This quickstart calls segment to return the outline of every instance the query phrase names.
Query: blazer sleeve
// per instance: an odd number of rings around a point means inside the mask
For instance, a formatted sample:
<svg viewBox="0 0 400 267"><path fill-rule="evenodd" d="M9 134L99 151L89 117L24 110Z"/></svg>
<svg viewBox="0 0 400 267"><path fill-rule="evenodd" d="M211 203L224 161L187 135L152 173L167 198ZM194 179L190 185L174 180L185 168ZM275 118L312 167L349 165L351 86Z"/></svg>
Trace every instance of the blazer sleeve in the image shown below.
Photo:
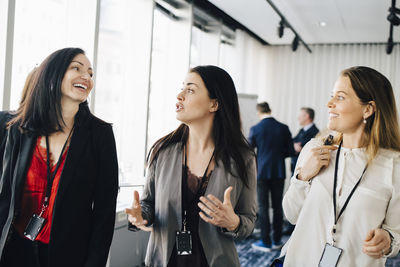
<svg viewBox="0 0 400 267"><path fill-rule="evenodd" d="M285 133L286 137L287 151L284 155L284 157L296 156L295 152L293 144L293 141L291 133L288 127L286 125L286 129Z"/></svg>
<svg viewBox="0 0 400 267"><path fill-rule="evenodd" d="M234 206L235 213L240 217L240 223L238 229L234 232L230 232L225 229L221 228L222 233L235 239L242 239L248 237L252 232L254 228L256 218L257 204L257 200L256 198L257 194L256 187L257 183L256 176L256 160L253 155L246 165L247 169L248 181L248 186L243 185L241 192L235 207Z"/></svg>
<svg viewBox="0 0 400 267"><path fill-rule="evenodd" d="M303 165L305 160L308 159L310 151L313 147L318 146L317 141L313 142L309 142L301 151L298 159L293 177L290 180L290 185L287 191L284 196L282 206L283 204L283 210L286 217L291 224L296 224L297 220L302 208L304 202L307 196L311 186L311 183L307 181L302 181L297 179L296 177L298 173L299 168Z"/></svg>
<svg viewBox="0 0 400 267"><path fill-rule="evenodd" d="M255 148L257 144L256 145L256 140L254 132L254 127L251 127L250 130L248 140L250 145L254 148Z"/></svg>
<svg viewBox="0 0 400 267"><path fill-rule="evenodd" d="M102 135L97 141L95 153L98 153L97 170L98 180L97 178L93 201L93 222L90 236L88 256L84 267L92 267L105 266L108 256L109 249L111 244L114 231L116 208L116 202L118 190L118 165L115 141L113 131L111 125L107 125L102 131ZM98 132L101 130L97 129L95 130Z"/></svg>
<svg viewBox="0 0 400 267"><path fill-rule="evenodd" d="M148 221L147 227L152 225L154 220L155 200L155 172L157 163L157 159L155 159L149 167L147 171L146 179L146 183L143 190L140 202L142 210L142 218ZM141 230L129 222L128 227L129 230L133 231L137 231Z"/></svg>
<svg viewBox="0 0 400 267"><path fill-rule="evenodd" d="M392 197L389 202L386 213L386 216L382 228L388 231L393 238L392 241L392 249L388 256L389 257L395 256L399 253L400 245L400 215L399 217L400 209L400 157L394 158L393 180L393 184Z"/></svg>

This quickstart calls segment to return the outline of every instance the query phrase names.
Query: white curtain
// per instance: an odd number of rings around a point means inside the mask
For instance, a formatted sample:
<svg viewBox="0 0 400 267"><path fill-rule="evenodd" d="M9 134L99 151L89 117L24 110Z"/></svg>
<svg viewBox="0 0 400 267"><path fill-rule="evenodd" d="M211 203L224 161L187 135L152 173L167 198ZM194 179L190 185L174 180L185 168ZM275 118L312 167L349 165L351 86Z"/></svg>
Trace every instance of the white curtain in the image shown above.
<svg viewBox="0 0 400 267"><path fill-rule="evenodd" d="M265 60L267 51L265 46L242 30L236 29L236 38L234 47L229 49L224 49L222 46L220 57L220 66L229 72L235 83L236 88L239 93L252 94L257 94L266 88L266 81L265 76L267 65L267 61Z"/></svg>
<svg viewBox="0 0 400 267"><path fill-rule="evenodd" d="M394 90L398 111L400 111L400 45L395 46L391 55L387 55L385 51L385 45L379 44L352 44L344 45L311 45L312 55L302 46L295 52L291 51L291 46L265 46L266 53L265 60L267 67L264 77L266 86L258 88L259 101L265 101L269 102L274 116L283 122L289 125L293 136L300 129L297 120L297 115L300 108L304 106L312 107L316 113L315 121L320 130L326 128L327 122L327 111L326 104L332 91L334 83L338 76L341 70L353 66L361 65L373 68L385 75L391 82Z"/></svg>

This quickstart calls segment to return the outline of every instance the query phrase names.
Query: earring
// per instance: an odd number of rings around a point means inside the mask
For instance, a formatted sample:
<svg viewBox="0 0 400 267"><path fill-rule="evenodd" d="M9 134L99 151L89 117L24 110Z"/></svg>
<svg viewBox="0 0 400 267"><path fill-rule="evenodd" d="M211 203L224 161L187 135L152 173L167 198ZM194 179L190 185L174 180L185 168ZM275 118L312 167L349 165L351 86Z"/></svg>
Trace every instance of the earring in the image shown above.
<svg viewBox="0 0 400 267"><path fill-rule="evenodd" d="M365 118L364 117L363 123L366 124L367 122Z"/></svg>

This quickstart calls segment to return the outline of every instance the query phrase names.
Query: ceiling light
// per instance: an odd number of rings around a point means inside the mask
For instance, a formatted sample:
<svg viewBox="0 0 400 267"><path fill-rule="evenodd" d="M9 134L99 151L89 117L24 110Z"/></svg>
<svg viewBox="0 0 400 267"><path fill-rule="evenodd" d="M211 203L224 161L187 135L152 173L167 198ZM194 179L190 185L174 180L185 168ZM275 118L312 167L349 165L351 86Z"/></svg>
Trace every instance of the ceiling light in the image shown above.
<svg viewBox="0 0 400 267"><path fill-rule="evenodd" d="M299 36L298 38L297 34L293 40L292 45L292 51L296 51L298 47L299 43Z"/></svg>
<svg viewBox="0 0 400 267"><path fill-rule="evenodd" d="M324 27L328 24L324 21L320 21L319 24L321 27Z"/></svg>
<svg viewBox="0 0 400 267"><path fill-rule="evenodd" d="M386 52L389 56L390 55L392 51L394 46L393 39L390 37L389 36L388 42L386 48Z"/></svg>
<svg viewBox="0 0 400 267"><path fill-rule="evenodd" d="M278 37L281 38L283 37L284 33L285 24L284 20L281 20L277 29Z"/></svg>

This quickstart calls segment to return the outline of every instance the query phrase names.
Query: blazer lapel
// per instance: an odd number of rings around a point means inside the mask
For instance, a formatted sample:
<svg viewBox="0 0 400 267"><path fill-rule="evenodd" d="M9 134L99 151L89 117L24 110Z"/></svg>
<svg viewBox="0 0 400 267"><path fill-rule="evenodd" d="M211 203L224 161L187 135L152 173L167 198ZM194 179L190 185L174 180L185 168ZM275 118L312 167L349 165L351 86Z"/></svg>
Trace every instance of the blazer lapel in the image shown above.
<svg viewBox="0 0 400 267"><path fill-rule="evenodd" d="M75 128L70 143L67 156L65 161L63 170L60 178L60 182L59 187L57 193L57 198L56 202L60 200L65 192L70 182L73 178L73 174L86 146L87 142L90 142L89 138L90 136L90 131L83 125Z"/></svg>
<svg viewBox="0 0 400 267"><path fill-rule="evenodd" d="M18 202L20 198L19 196L23 189L26 178L26 173L29 167L30 163L30 158L31 160L33 150L36 142L37 136L32 136L24 134L21 134L20 137L19 157L18 158L15 167L15 180L14 189L18 197L16 198Z"/></svg>

